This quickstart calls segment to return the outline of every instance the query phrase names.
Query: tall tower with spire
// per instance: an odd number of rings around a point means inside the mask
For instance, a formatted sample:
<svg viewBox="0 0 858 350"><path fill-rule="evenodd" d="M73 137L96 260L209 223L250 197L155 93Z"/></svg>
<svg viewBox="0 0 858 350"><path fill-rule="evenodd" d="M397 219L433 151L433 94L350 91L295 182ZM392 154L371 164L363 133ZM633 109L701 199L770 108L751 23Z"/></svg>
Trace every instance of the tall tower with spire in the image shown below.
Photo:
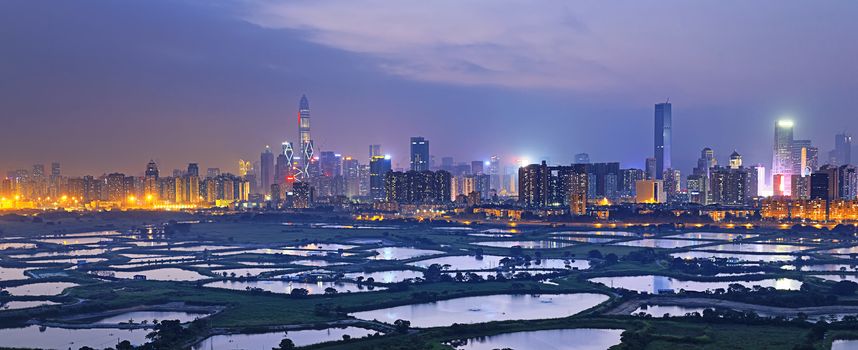
<svg viewBox="0 0 858 350"><path fill-rule="evenodd" d="M298 175L303 179L307 179L309 176L309 169L314 153L314 146L310 131L310 109L309 102L306 95L302 95L299 105L298 117L299 127L299 134L301 157L300 169Z"/></svg>

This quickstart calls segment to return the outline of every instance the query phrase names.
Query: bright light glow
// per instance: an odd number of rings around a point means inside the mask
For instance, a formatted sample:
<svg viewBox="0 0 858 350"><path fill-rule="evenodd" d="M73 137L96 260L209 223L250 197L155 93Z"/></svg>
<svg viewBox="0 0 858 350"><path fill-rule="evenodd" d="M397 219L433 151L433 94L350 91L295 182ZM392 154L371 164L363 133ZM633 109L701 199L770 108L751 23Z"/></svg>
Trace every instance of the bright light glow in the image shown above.
<svg viewBox="0 0 858 350"><path fill-rule="evenodd" d="M391 157L388 153L388 155L384 155L384 159L389 160L391 159Z"/></svg>
<svg viewBox="0 0 858 350"><path fill-rule="evenodd" d="M794 126L794 122L792 120L786 119L782 119L777 122L778 126L782 128L791 128Z"/></svg>
<svg viewBox="0 0 858 350"><path fill-rule="evenodd" d="M491 162L489 161L485 161L484 164L486 166L490 166L491 164Z"/></svg>

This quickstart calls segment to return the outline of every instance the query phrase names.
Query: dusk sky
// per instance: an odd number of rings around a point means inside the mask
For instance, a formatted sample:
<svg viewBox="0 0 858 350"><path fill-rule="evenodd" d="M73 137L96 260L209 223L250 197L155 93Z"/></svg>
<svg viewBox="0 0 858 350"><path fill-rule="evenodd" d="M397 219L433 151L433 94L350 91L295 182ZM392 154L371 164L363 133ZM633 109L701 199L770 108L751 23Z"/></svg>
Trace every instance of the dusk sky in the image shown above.
<svg viewBox="0 0 858 350"><path fill-rule="evenodd" d="M312 108L312 134L318 148L367 159L368 144L381 144L400 166L406 166L409 136L428 137L434 157L453 156L458 161L483 160L498 153L507 163L522 156L534 161L546 155L555 163L571 163L574 153L587 152L593 161L620 161L624 167L640 167L653 151L653 104L669 99L673 106L673 162L687 175L703 147L712 147L722 164L734 149L745 155L746 162L770 165L774 123L781 115L796 121L796 138L811 138L825 160L836 132L858 130L858 3L854 1L442 1L309 0L305 1L0 1L0 170L30 169L33 163L61 162L65 174L78 175L118 171L140 175L151 157L166 171L185 167L188 162L235 172L239 158L257 161L264 145L298 140L296 116L299 98L306 92Z"/></svg>

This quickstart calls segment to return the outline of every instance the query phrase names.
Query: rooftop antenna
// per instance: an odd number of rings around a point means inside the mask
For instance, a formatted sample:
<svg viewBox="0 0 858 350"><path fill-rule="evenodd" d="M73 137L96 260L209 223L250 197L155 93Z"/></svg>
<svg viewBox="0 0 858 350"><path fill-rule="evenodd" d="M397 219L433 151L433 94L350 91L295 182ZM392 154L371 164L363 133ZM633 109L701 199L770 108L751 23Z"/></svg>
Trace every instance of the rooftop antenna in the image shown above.
<svg viewBox="0 0 858 350"><path fill-rule="evenodd" d="M667 97L666 102L667 103L669 103L669 97Z"/></svg>

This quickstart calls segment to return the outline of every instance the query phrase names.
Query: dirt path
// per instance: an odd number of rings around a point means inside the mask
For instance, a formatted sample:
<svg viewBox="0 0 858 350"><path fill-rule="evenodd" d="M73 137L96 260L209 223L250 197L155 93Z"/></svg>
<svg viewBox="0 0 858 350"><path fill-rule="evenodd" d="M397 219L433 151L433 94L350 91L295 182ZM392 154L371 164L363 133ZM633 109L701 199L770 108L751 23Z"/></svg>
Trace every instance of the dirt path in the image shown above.
<svg viewBox="0 0 858 350"><path fill-rule="evenodd" d="M858 306L852 305L837 305L813 307L793 308L786 308L743 303L739 302L715 299L703 298L686 298L671 296L666 296L662 297L654 297L646 299L638 299L625 302L605 312L606 315L629 315L635 310L644 305L662 305L677 306L697 308L714 308L729 309L746 312L752 311L762 315L771 316L783 316L790 317L795 316L799 313L803 313L809 316L822 316L836 314L858 314Z"/></svg>

